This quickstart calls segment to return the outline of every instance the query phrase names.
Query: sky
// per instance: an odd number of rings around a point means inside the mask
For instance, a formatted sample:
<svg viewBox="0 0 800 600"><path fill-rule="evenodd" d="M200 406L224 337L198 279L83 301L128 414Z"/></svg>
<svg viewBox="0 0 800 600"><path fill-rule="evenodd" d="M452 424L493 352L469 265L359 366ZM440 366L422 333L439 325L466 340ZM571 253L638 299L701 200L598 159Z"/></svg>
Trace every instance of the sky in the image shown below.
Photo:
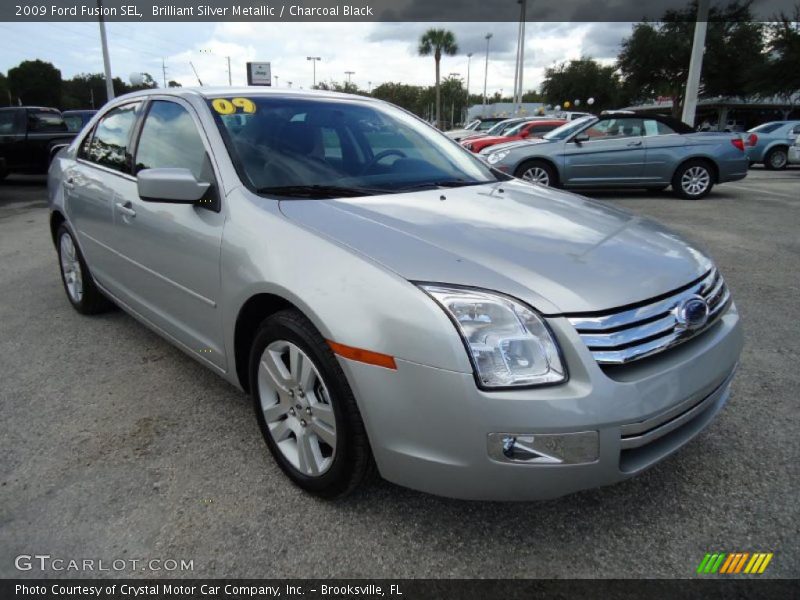
<svg viewBox="0 0 800 600"><path fill-rule="evenodd" d="M470 91L479 94L483 89L486 46L485 34L491 32L487 88L489 96L498 91L510 96L513 89L517 23L271 23L242 22L192 23L108 23L107 27L113 75L129 82L131 73L148 72L162 85L162 58L165 64L167 80L175 80L185 86L198 84L189 64L191 60L205 85L228 85L227 56L231 57L232 84L246 85L246 61L271 61L273 75L278 75L278 87L311 87L312 67L306 56L321 56L316 68L317 81L345 81L345 71L354 71L352 82L365 89L389 81L418 85L433 85L434 58L417 56L417 43L421 34L430 27L444 27L455 33L460 53L442 59L442 76L457 72L466 82L468 62L466 54L471 52ZM0 71L5 72L23 60L37 58L54 63L66 79L83 72L103 72L98 23L94 22L4 23L0 23ZM631 23L528 23L527 22L524 89L539 88L546 66L587 55L609 64L616 58L621 40L631 32Z"/></svg>

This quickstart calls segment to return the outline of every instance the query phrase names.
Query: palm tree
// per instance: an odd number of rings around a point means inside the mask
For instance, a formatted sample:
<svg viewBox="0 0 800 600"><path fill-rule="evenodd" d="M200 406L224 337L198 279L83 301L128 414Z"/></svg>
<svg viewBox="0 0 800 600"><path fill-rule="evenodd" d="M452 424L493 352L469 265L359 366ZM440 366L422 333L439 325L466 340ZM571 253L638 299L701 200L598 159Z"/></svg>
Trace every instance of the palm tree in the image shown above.
<svg viewBox="0 0 800 600"><path fill-rule="evenodd" d="M458 51L458 47L453 33L443 29L430 29L421 36L418 51L420 56L427 56L434 55L435 63L436 118L436 126L441 127L440 67L440 61L443 53L450 56L455 55Z"/></svg>

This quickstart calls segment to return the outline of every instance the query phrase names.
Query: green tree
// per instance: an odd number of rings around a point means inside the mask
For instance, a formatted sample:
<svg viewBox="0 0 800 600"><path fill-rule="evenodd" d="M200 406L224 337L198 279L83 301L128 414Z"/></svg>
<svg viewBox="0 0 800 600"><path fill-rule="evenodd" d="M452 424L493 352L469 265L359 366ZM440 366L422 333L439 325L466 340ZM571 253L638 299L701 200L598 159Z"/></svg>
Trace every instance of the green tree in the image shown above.
<svg viewBox="0 0 800 600"><path fill-rule="evenodd" d="M436 106L436 126L440 128L441 120L440 68L441 57L444 54L451 56L455 55L458 51L458 47L453 33L443 29L429 29L420 38L418 50L419 55L424 56L429 56L433 54L435 62L435 84Z"/></svg>
<svg viewBox="0 0 800 600"><path fill-rule="evenodd" d="M389 102L416 114L421 115L422 97L424 88L403 83L385 82L376 87L372 90L371 97Z"/></svg>
<svg viewBox="0 0 800 600"><path fill-rule="evenodd" d="M168 87L171 88L178 88L183 86L178 82L174 80L170 80L168 83Z"/></svg>
<svg viewBox="0 0 800 600"><path fill-rule="evenodd" d="M19 99L23 104L55 107L59 107L61 103L61 96L62 80L60 71L52 63L37 60L24 61L17 66L9 69L7 77L9 88L15 101Z"/></svg>
<svg viewBox="0 0 800 600"><path fill-rule="evenodd" d="M625 90L634 101L649 101L660 95L673 98L673 115L679 117L682 111L697 9L696 0L692 0L685 9L666 11L660 23L643 22L635 25L631 36L622 41L622 49L618 57L618 65L623 77ZM741 95L749 89L749 78L763 67L763 24L754 21L750 7L752 0L734 0L726 6L715 6L710 9L700 90L703 95Z"/></svg>
<svg viewBox="0 0 800 600"><path fill-rule="evenodd" d="M752 77L751 86L751 92L756 95L777 95L789 98L795 97L800 89L800 4L797 4L792 15L782 13L766 26L765 64L761 70Z"/></svg>
<svg viewBox="0 0 800 600"><path fill-rule="evenodd" d="M584 57L579 59L561 63L545 70L544 80L541 87L545 102L555 105L562 105L566 101L572 102L576 99L581 99L583 103L590 97L595 98L594 110L600 110L617 107L624 102L622 98L621 84L615 66L604 66L591 58Z"/></svg>
<svg viewBox="0 0 800 600"><path fill-rule="evenodd" d="M0 73L0 106L12 105L13 101L11 97L10 91L8 86L8 82L4 73Z"/></svg>

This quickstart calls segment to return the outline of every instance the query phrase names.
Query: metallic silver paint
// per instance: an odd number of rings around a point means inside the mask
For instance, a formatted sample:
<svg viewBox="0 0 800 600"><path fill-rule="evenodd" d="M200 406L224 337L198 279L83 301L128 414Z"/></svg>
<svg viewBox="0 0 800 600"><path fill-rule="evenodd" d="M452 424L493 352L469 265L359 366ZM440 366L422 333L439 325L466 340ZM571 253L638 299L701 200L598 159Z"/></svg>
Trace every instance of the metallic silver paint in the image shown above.
<svg viewBox="0 0 800 600"><path fill-rule="evenodd" d="M726 379L739 359L743 338L737 308L731 303L716 323L701 335L650 360L632 363L613 373L602 369L564 313L609 310L665 294L702 276L713 266L707 256L658 224L588 199L518 181L454 189L352 199L280 201L255 195L242 186L206 104L206 96L263 93L326 97L329 92L268 91L242 88L139 92L117 99L103 110L143 97L169 99L187 107L205 141L221 198L220 213L194 205L145 202L137 196L137 179L75 159L83 134L54 159L49 175L50 207L67 219L97 283L128 312L239 387L234 350L235 325L244 303L260 293L278 296L304 312L326 339L396 357L396 371L338 358L362 414L378 468L386 479L420 490L461 498L517 500L551 497L624 479L677 450L709 422L728 398ZM544 314L561 347L571 375L568 383L546 388L489 392L477 389L465 348L447 315L409 279L482 287L514 296ZM525 434L568 433L598 431L599 457L593 464L555 466L497 463L487 453L487 435L497 432ZM669 443L638 448L635 456L622 453L621 427L653 418L685 402L697 402L722 385L723 391L707 411L668 436ZM117 210L129 202L136 217ZM335 95L352 103L375 100Z"/></svg>

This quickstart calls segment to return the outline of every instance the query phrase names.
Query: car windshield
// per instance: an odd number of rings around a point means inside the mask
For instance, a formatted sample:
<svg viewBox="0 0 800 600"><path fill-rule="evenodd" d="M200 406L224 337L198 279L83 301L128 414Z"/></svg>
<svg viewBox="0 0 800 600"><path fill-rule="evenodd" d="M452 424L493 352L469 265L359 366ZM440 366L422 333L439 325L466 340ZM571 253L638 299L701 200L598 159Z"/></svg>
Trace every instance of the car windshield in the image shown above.
<svg viewBox="0 0 800 600"><path fill-rule="evenodd" d="M419 119L387 104L347 100L256 96L250 98L234 97L209 99L209 105L243 182L258 193L302 197L319 197L364 196L430 187L448 187L496 182L501 176Z"/></svg>
<svg viewBox="0 0 800 600"><path fill-rule="evenodd" d="M500 135L504 133L507 129L514 126L518 122L514 121L500 121L486 131L486 135Z"/></svg>
<svg viewBox="0 0 800 600"><path fill-rule="evenodd" d="M544 139L551 140L561 140L584 128L587 124L593 121L596 118L592 116L587 116L567 123L549 132L542 136Z"/></svg>
<svg viewBox="0 0 800 600"><path fill-rule="evenodd" d="M529 124L527 122L523 122L516 125L503 133L504 137L510 137L514 136L519 135L523 128Z"/></svg>

